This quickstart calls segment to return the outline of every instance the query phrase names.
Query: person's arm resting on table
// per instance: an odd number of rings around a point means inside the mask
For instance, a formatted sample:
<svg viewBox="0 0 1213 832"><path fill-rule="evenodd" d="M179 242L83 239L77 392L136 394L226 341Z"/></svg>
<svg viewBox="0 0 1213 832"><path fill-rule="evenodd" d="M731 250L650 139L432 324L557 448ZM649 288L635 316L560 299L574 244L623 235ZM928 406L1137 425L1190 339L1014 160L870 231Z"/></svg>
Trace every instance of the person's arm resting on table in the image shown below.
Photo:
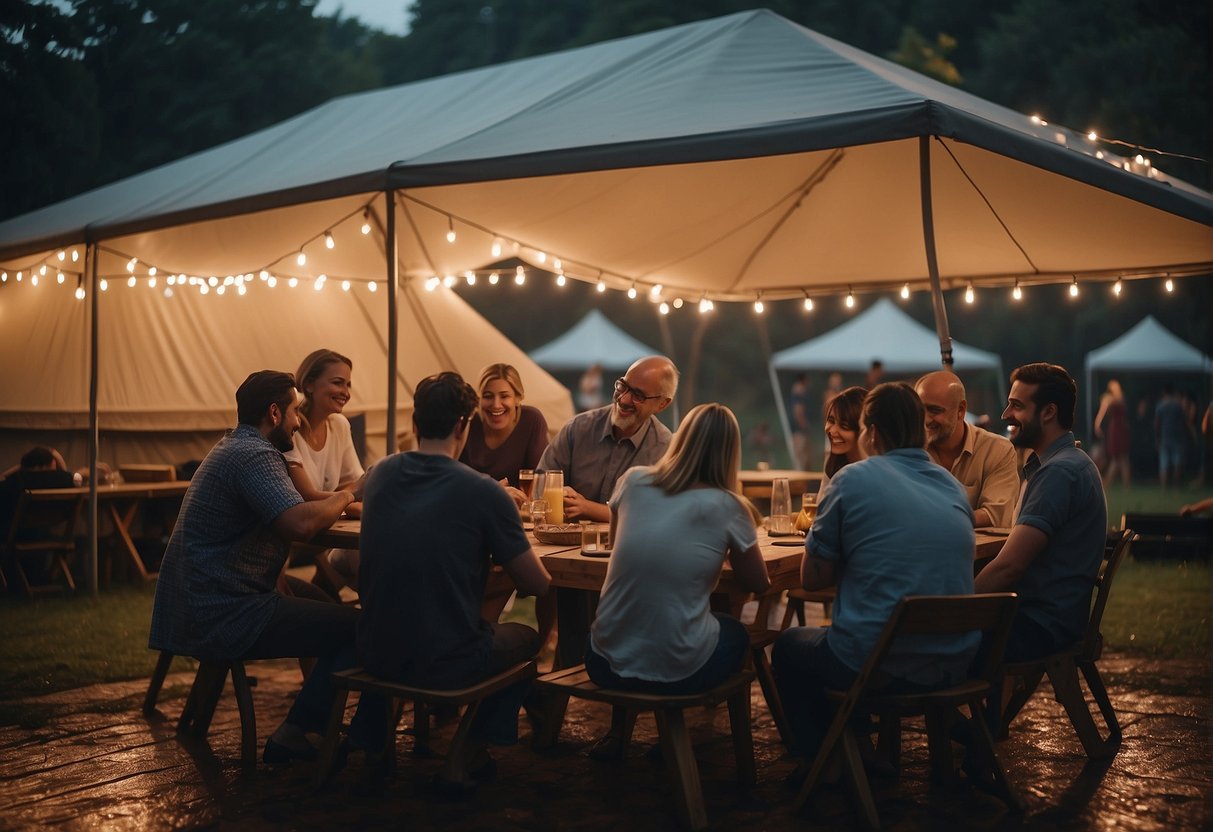
<svg viewBox="0 0 1213 832"><path fill-rule="evenodd" d="M272 525L276 533L290 540L307 541L320 531L332 525L351 504L360 501L365 480L365 474L356 481L351 489L337 491L322 499L302 502L284 511L275 518Z"/></svg>
<svg viewBox="0 0 1213 832"><path fill-rule="evenodd" d="M1049 537L1041 530L1031 525L1021 524L1015 526L998 555L985 566L974 580L974 593L1002 592L1013 589L1027 569L1048 543Z"/></svg>
<svg viewBox="0 0 1213 832"><path fill-rule="evenodd" d="M735 575L744 590L757 594L761 594L771 587L770 581L768 572L757 542L744 550L730 549L729 556L729 561Z"/></svg>

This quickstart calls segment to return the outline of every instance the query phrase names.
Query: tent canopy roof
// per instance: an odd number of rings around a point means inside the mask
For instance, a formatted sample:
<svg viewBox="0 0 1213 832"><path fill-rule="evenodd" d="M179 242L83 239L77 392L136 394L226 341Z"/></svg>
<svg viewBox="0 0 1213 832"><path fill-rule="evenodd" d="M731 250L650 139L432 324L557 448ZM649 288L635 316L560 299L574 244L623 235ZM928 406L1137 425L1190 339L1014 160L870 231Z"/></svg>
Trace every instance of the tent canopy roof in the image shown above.
<svg viewBox="0 0 1213 832"><path fill-rule="evenodd" d="M851 320L817 337L775 353L771 362L777 370L865 371L873 360L880 360L888 373L914 373L940 369L940 349L936 333L916 321L887 298L883 298ZM999 355L952 341L956 371L988 369L1001 370Z"/></svg>
<svg viewBox="0 0 1213 832"><path fill-rule="evenodd" d="M548 370L582 370L594 364L610 369L626 369L638 359L659 353L622 330L597 309L592 309L576 324L562 335L531 352L530 357L536 363Z"/></svg>
<svg viewBox="0 0 1213 832"><path fill-rule="evenodd" d="M1213 201L1209 194L1154 171L1147 176L1094 157L1095 148L1080 134L1041 123L796 25L768 11L751 11L567 51L337 99L274 127L0 224L0 263L11 269L52 258L59 247L100 241L99 272L122 276L131 257L162 272L221 276L269 269L280 276L383 278L383 190L398 189L400 264L405 277L455 274L487 264L494 239L517 244L517 255L537 264L558 256L570 277L604 281L613 289L661 284L670 292L723 299L797 297L803 292L927 285L920 189L920 137L927 137L935 234L943 286L1093 276L1203 273L1213 268ZM365 213L378 234L358 235ZM331 252L321 242L327 230L340 240ZM310 255L306 266L294 265L301 248ZM453 226L458 242L443 239Z"/></svg>
<svg viewBox="0 0 1213 832"><path fill-rule="evenodd" d="M1125 333L1111 342L1088 353L1085 360L1086 370L1149 371L1153 370L1177 372L1207 372L1213 369L1213 361L1194 347L1176 336L1162 325L1152 316L1148 315Z"/></svg>

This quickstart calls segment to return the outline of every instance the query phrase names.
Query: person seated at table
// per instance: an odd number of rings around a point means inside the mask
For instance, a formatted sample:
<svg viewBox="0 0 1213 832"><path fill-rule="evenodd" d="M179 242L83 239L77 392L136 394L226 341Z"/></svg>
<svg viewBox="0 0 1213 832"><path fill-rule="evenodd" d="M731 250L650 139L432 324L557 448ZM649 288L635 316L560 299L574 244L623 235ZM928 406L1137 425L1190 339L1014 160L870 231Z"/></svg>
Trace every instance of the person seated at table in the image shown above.
<svg viewBox="0 0 1213 832"><path fill-rule="evenodd" d="M686 415L666 454L653 466L632 468L624 474L610 500L612 553L586 652L586 669L592 681L602 687L659 694L690 694L712 689L741 668L750 643L746 627L733 616L711 611L708 601L727 557L743 590L760 593L771 586L751 515L734 490L740 466L741 431L732 410L720 404L699 404ZM623 712L614 712L611 731L594 746L590 755L597 760L620 756Z"/></svg>
<svg viewBox="0 0 1213 832"><path fill-rule="evenodd" d="M607 503L620 476L632 466L655 464L669 447L672 433L656 416L671 404L678 387L678 371L672 361L662 356L650 356L635 361L623 376L614 382L612 404L578 414L561 428L541 458L538 469L546 471L559 470L564 474L565 486L564 515L567 521L589 520L606 523L611 515ZM582 662L586 637L594 616L597 593L574 589L560 589L557 593L558 640L555 661L555 668L569 667Z"/></svg>
<svg viewBox="0 0 1213 832"><path fill-rule="evenodd" d="M820 503L831 480L844 466L863 459L865 454L859 443L859 418L867 388L852 386L839 392L826 406L824 428L828 449L824 469L824 474L815 500Z"/></svg>
<svg viewBox="0 0 1213 832"><path fill-rule="evenodd" d="M290 373L266 370L250 374L236 391L238 425L212 448L192 478L162 562L156 588L149 638L149 648L216 661L288 657L321 657L316 671L310 674L284 722L267 741L263 757L268 764L315 758L317 751L305 735L325 731L331 698L330 663L340 649L353 643L358 613L354 608L321 600L315 587L289 576L292 595L279 590L290 541L305 541L333 523L361 494L363 479L320 500L304 501L292 483L282 453L292 450L292 437L299 425L297 389Z"/></svg>
<svg viewBox="0 0 1213 832"><path fill-rule="evenodd" d="M800 580L805 589L816 590L838 586L831 627L792 627L780 634L773 648L773 669L792 732L792 753L803 760L792 779L804 779L833 716L825 690L847 690L861 669L896 604L903 596L967 594L972 592L975 539L971 510L963 487L925 453L925 412L918 395L905 383L883 383L872 389L863 402L859 440L868 457L840 469L823 497L806 540ZM980 633L929 638L916 641L911 648L895 646L882 666L880 689L893 693L942 687L962 680L978 646Z"/></svg>
<svg viewBox="0 0 1213 832"><path fill-rule="evenodd" d="M989 431L971 426L964 420L967 410L966 391L960 379L953 372L942 370L926 374L917 381L915 389L922 401L926 412L927 451L934 461L952 473L966 490L977 528L1010 526L1019 487L1018 460L1013 445L1005 438Z"/></svg>
<svg viewBox="0 0 1213 832"><path fill-rule="evenodd" d="M342 412L351 395L352 360L330 349L318 349L304 358L294 376L304 398L299 407L300 426L295 438L293 449L284 454L292 482L305 501L323 499L357 481L365 473L354 446L350 423ZM334 594L346 585L358 590L358 550L328 549L315 554L317 571L313 582ZM356 502L345 509L348 516L359 517L361 504Z"/></svg>
<svg viewBox="0 0 1213 832"><path fill-rule="evenodd" d="M467 442L458 460L475 470L488 475L502 484L520 507L527 497L520 489L519 474L521 469L535 469L548 445L547 423L541 411L523 403L525 395L520 373L510 364L496 363L488 366L482 371L478 386L480 399L476 417L470 424Z"/></svg>
<svg viewBox="0 0 1213 832"><path fill-rule="evenodd" d="M478 387L480 397L476 416L469 425L468 439L458 461L499 481L522 511L529 497L520 488L519 473L521 469L535 469L548 443L547 423L541 411L523 403L525 393L520 375L511 364L497 363L487 366L481 373ZM555 594L546 594L537 602L535 611L542 645L546 643L555 624ZM496 622L513 593L509 591L486 596L482 612L487 621Z"/></svg>
<svg viewBox="0 0 1213 832"><path fill-rule="evenodd" d="M22 491L29 489L51 489L70 488L82 484L81 476L68 470L65 461L57 449L37 445L22 456L18 465L6 471L4 479L0 481L0 535L8 535ZM25 562L25 567L32 583L42 583L49 574L53 559L49 553ZM34 540L38 534L32 530L26 530L21 533L22 540Z"/></svg>
<svg viewBox="0 0 1213 832"><path fill-rule="evenodd" d="M541 645L536 630L522 624L488 622L481 617L481 605L492 564L502 565L521 595L543 595L551 578L529 543L514 503L497 482L459 463L479 396L457 373L446 372L423 379L414 392L413 424L419 449L381 459L368 473L361 530L362 617L357 627L358 658L368 671L383 678L440 689L463 688L536 656ZM474 777L492 770L487 744L512 744L517 738L517 715L529 685L523 682L484 699L471 728L471 749L463 767ZM364 746L373 753L380 750L388 729L381 708L365 710L362 732Z"/></svg>

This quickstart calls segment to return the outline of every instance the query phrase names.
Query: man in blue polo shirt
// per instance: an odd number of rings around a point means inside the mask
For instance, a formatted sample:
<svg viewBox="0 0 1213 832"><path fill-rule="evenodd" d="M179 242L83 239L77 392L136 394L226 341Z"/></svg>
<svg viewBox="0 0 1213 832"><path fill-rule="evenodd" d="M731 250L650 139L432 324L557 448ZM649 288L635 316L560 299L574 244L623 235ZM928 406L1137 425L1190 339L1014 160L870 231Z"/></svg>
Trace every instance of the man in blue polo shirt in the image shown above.
<svg viewBox="0 0 1213 832"><path fill-rule="evenodd" d="M1076 382L1063 367L1046 363L1022 365L1011 374L1012 385L1003 417L1012 428L1012 444L1031 451L1023 470L1024 483L1016 506L1013 530L998 555L975 578L976 592L1016 591L1020 603L1004 654L1007 661L1023 661L1042 657L1073 644L1081 637L1089 617L1092 590L1103 555L1107 531L1107 510L1100 475L1093 461L1076 446L1072 428L1077 396Z"/></svg>

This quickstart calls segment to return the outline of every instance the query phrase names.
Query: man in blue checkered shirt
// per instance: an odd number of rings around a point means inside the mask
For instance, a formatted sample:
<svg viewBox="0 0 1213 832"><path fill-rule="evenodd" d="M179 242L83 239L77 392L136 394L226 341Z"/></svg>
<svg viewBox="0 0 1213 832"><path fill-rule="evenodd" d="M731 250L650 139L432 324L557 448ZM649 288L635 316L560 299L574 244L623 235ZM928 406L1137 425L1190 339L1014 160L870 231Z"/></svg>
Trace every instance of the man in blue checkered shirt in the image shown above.
<svg viewBox="0 0 1213 832"><path fill-rule="evenodd" d="M334 522L351 502L361 499L362 481L322 500L305 502L293 486L282 453L292 448L292 436L299 427L298 394L291 374L267 370L251 373L236 392L239 425L222 438L198 468L187 491L160 570L152 616L149 647L178 654L216 660L326 656L353 645L358 611L315 595L311 585L290 578L289 595L278 591L291 540L305 541ZM322 695L317 708L300 701L266 746L267 763L315 755L304 731L322 731L328 708Z"/></svg>

